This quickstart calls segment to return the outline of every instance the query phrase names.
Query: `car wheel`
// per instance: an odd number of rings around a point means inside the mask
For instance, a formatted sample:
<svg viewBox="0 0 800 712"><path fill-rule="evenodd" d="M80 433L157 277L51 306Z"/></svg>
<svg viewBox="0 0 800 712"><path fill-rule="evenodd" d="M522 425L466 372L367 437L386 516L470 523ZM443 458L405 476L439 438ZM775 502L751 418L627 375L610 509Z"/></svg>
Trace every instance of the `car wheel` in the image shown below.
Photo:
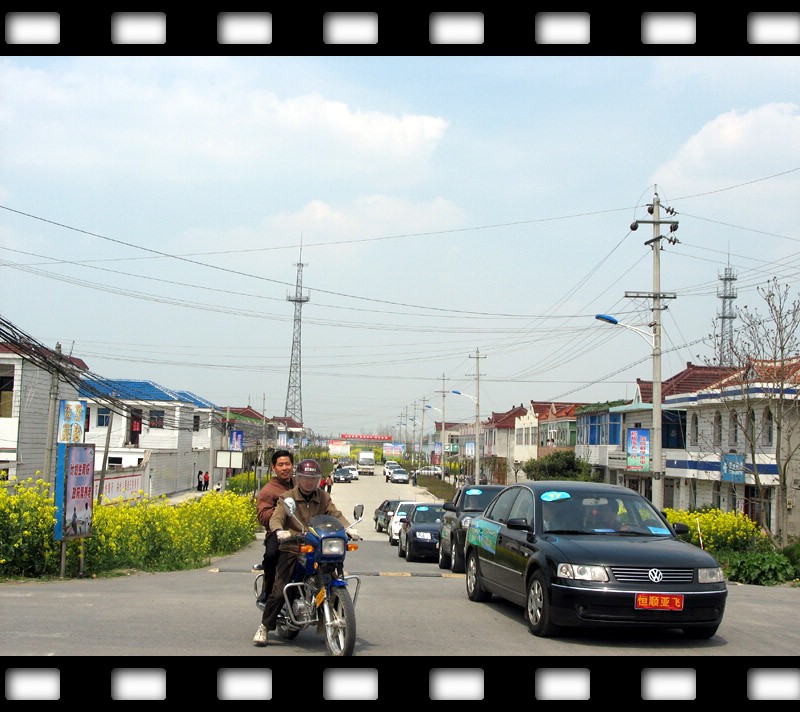
<svg viewBox="0 0 800 712"><path fill-rule="evenodd" d="M376 518L374 521L374 525L375 531L380 532L381 530L381 528Z"/></svg>
<svg viewBox="0 0 800 712"><path fill-rule="evenodd" d="M471 601L480 602L488 601L491 597L491 593L484 589L481 580L480 569L477 555L475 551L471 551L468 557L466 575L466 585L468 597Z"/></svg>
<svg viewBox="0 0 800 712"><path fill-rule="evenodd" d="M550 610L549 593L544 573L540 571L536 571L529 580L526 598L525 615L530 630L533 635L540 637L547 637L557 632L557 626L552 623Z"/></svg>
<svg viewBox="0 0 800 712"><path fill-rule="evenodd" d="M405 554L405 550L402 547L401 542L399 537L398 536L397 551L398 557L403 558Z"/></svg>
<svg viewBox="0 0 800 712"><path fill-rule="evenodd" d="M390 532L389 534L389 541L390 545L395 546L399 545L399 539L395 540L392 536Z"/></svg>
<svg viewBox="0 0 800 712"><path fill-rule="evenodd" d="M408 543L408 540L406 540L405 556L405 560L408 562L412 562L415 558L412 553L410 547Z"/></svg>
<svg viewBox="0 0 800 712"><path fill-rule="evenodd" d="M719 625L710 625L708 626L703 626L684 628L683 631L686 636L692 639L708 639L712 637L716 634Z"/></svg>
<svg viewBox="0 0 800 712"><path fill-rule="evenodd" d="M450 569L450 556L444 553L442 539L440 538L439 546L438 559L438 567L441 569Z"/></svg>
<svg viewBox="0 0 800 712"><path fill-rule="evenodd" d="M451 556L452 558L451 569L453 573L464 573L465 569L464 550L463 546L459 544L457 537L451 537Z"/></svg>

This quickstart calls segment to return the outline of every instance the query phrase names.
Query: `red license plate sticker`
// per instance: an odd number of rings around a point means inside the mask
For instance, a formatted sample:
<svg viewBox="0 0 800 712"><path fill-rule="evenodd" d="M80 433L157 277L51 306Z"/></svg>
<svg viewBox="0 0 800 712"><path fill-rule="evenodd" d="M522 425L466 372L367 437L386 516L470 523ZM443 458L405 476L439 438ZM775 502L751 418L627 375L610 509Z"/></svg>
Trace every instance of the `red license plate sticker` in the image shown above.
<svg viewBox="0 0 800 712"><path fill-rule="evenodd" d="M665 595L645 593L637 593L635 597L635 609L658 610L680 611L683 610L684 599L683 595Z"/></svg>

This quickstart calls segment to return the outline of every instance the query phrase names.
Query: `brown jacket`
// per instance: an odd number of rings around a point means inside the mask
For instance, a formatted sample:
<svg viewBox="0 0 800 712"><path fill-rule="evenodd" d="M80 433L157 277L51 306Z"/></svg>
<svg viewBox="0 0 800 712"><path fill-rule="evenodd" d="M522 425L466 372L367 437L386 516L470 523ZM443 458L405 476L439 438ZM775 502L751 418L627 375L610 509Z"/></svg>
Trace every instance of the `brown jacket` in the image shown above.
<svg viewBox="0 0 800 712"><path fill-rule="evenodd" d="M272 478L262 487L257 496L257 516L261 525L265 527L266 531L271 532L269 522L275 510L276 504L279 497L286 492L292 489L293 485L292 478L287 482L285 482L273 474Z"/></svg>
<svg viewBox="0 0 800 712"><path fill-rule="evenodd" d="M287 497L292 497L297 504L295 516L302 522L304 530L308 528L308 523L313 516L320 514L327 514L336 518L346 527L351 526L349 522L334 504L329 493L317 487L312 494L308 502L298 487L294 487L289 491L281 495L269 523L270 531L277 531L285 528L295 534L299 533L303 530L295 519L289 515L283 504L283 500ZM284 542L278 547L282 550L296 550L297 545Z"/></svg>

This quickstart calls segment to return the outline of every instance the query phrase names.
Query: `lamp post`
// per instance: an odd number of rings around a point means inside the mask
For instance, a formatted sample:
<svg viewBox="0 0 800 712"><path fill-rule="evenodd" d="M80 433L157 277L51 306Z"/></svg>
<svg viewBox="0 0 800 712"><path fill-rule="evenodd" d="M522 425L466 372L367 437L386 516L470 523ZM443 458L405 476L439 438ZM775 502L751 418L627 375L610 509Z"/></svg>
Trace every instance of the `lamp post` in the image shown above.
<svg viewBox="0 0 800 712"><path fill-rule="evenodd" d="M480 409L479 398L477 397L466 394L458 390L452 390L452 394L460 395L468 398L474 402L476 407L475 416L475 427L474 478L474 484L480 484L480 450L479 446L480 418Z"/></svg>
<svg viewBox="0 0 800 712"><path fill-rule="evenodd" d="M615 317L605 314L596 314L595 319L628 329L638 334L650 344L652 352L652 379L653 383L652 404L651 459L651 466L653 482L652 493L652 500L654 505L658 510L664 507L663 475L661 471L662 461L662 398L660 341L656 322L649 324L653 331L649 332L634 326L618 321Z"/></svg>

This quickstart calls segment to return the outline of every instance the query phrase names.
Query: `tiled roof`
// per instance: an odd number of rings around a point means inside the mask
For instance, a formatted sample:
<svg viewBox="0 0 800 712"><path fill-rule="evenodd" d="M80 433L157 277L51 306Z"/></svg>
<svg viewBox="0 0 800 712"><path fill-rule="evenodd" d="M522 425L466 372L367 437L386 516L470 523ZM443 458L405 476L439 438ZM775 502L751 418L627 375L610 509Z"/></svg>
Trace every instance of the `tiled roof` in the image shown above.
<svg viewBox="0 0 800 712"><path fill-rule="evenodd" d="M217 406L211 402L189 391L178 391L176 392L184 401L189 402L201 408L217 409Z"/></svg>
<svg viewBox="0 0 800 712"><path fill-rule="evenodd" d="M0 353L8 353L18 355L22 358L25 358L25 351L33 349L35 347L26 346L22 348L14 348L10 343L0 343ZM88 371L88 365L82 359L64 354L62 352L61 356L68 361L81 370ZM55 357L57 352L44 348L35 348L35 351L38 356L51 357Z"/></svg>
<svg viewBox="0 0 800 712"><path fill-rule="evenodd" d="M185 397L152 381L125 379L85 379L79 391L79 396L86 397L94 397L98 394L116 398L120 400L191 402Z"/></svg>
<svg viewBox="0 0 800 712"><path fill-rule="evenodd" d="M708 387L733 374L737 369L732 367L714 366L699 366L689 362L684 370L667 379L662 381L662 398L676 394L693 393ZM653 381L646 381L636 378L642 403L652 403L653 387Z"/></svg>

